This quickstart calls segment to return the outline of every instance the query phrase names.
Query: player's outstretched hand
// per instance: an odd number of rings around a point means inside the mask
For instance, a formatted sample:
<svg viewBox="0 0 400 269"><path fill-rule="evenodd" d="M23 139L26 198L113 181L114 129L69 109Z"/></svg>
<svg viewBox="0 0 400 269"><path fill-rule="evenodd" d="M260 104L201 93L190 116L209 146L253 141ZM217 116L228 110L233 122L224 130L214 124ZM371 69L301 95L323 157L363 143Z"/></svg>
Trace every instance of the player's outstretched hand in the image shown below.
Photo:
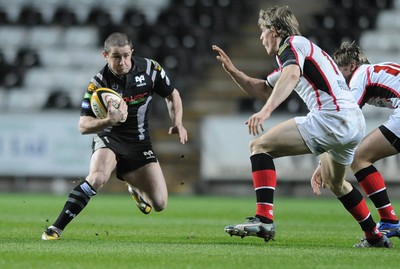
<svg viewBox="0 0 400 269"><path fill-rule="evenodd" d="M227 73L231 73L237 70L228 56L221 48L216 45L212 45L212 49L218 53L219 55L216 56L216 58L222 65L224 69Z"/></svg>
<svg viewBox="0 0 400 269"><path fill-rule="evenodd" d="M178 134L179 138L181 144L185 144L188 140L187 130L181 125L179 126L173 126L169 128L168 134Z"/></svg>

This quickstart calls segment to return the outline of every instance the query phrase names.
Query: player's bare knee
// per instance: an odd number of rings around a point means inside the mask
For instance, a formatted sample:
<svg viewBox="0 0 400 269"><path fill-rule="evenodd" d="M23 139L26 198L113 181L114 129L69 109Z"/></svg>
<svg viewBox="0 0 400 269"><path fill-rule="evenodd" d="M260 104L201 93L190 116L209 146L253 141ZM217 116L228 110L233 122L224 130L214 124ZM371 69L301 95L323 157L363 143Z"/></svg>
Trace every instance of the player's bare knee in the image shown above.
<svg viewBox="0 0 400 269"><path fill-rule="evenodd" d="M325 188L329 190L333 193L338 197L340 197L347 193L347 189L346 184L345 182L331 181L329 181L324 183Z"/></svg>
<svg viewBox="0 0 400 269"><path fill-rule="evenodd" d="M89 175L86 179L86 180L95 190L99 190L101 188L108 182L109 179L110 178L105 175L101 173L96 173Z"/></svg>
<svg viewBox="0 0 400 269"><path fill-rule="evenodd" d="M355 172L358 170L359 170L360 165L363 161L363 159L361 155L360 156L359 151L356 151L351 164L350 167L354 173Z"/></svg>
<svg viewBox="0 0 400 269"><path fill-rule="evenodd" d="M257 138L250 141L249 146L250 153L253 155L253 154L262 153L268 153L268 149L267 145L264 144L260 138Z"/></svg>
<svg viewBox="0 0 400 269"><path fill-rule="evenodd" d="M367 167L373 164L374 163L370 160L364 159L360 157L361 158L357 158L355 157L351 165L352 172L355 173L356 173L362 169Z"/></svg>
<svg viewBox="0 0 400 269"><path fill-rule="evenodd" d="M353 173L354 173L358 172L359 168L359 165L357 160L355 159L354 159L350 166Z"/></svg>
<svg viewBox="0 0 400 269"><path fill-rule="evenodd" d="M157 212L163 211L166 207L167 205L167 201L165 200L161 200L153 202L153 209Z"/></svg>
<svg viewBox="0 0 400 269"><path fill-rule="evenodd" d="M323 188L324 188L333 192L334 192L334 188L331 182L329 181L324 181L323 184Z"/></svg>

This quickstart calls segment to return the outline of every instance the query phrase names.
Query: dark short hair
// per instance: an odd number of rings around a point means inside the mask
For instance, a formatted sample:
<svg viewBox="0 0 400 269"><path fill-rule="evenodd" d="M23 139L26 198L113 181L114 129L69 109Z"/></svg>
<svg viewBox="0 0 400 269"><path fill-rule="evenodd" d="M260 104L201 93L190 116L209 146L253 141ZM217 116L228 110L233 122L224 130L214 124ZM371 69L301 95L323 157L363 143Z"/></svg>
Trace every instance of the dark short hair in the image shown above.
<svg viewBox="0 0 400 269"><path fill-rule="evenodd" d="M123 47L127 45L129 45L133 50L133 46L132 42L127 34L118 32L114 32L108 36L104 43L104 51L109 52L113 46Z"/></svg>

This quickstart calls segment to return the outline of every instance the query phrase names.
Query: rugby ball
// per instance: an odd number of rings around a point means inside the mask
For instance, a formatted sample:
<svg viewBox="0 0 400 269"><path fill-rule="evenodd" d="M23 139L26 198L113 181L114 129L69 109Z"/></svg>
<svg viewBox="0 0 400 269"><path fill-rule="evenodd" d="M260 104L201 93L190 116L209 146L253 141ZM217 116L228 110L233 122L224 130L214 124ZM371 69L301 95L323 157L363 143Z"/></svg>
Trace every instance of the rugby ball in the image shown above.
<svg viewBox="0 0 400 269"><path fill-rule="evenodd" d="M111 99L112 101L111 105L112 104L115 108L119 108L119 104L122 99L122 98L118 93L111 89L107 88L98 88L92 95L90 101L90 103L92 110L97 118L106 118L108 113L108 103Z"/></svg>

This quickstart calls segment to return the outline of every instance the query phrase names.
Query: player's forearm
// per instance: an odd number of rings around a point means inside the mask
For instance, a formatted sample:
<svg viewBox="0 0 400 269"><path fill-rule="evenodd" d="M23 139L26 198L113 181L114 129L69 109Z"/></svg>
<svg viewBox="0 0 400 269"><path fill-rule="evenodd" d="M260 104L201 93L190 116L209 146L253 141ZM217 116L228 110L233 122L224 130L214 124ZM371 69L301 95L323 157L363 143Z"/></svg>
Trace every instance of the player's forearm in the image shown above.
<svg viewBox="0 0 400 269"><path fill-rule="evenodd" d="M266 85L265 80L250 77L241 71L238 70L235 72L230 73L230 76L241 89L248 94L264 102L266 102L268 99L271 93L271 89Z"/></svg>
<svg viewBox="0 0 400 269"><path fill-rule="evenodd" d="M178 91L174 89L174 92L168 97L166 99L169 115L173 125L178 126L182 125L183 111L183 109L182 100Z"/></svg>
<svg viewBox="0 0 400 269"><path fill-rule="evenodd" d="M180 126L184 123L182 123L183 114L183 110L182 106L178 107L175 107L175 106L171 109L170 110L170 116L173 126Z"/></svg>
<svg viewBox="0 0 400 269"><path fill-rule="evenodd" d="M89 134L96 133L108 127L114 125L110 122L109 118L100 119L88 116L81 116L79 122L79 129L82 135L83 134Z"/></svg>
<svg viewBox="0 0 400 269"><path fill-rule="evenodd" d="M274 90L267 102L263 108L263 110L267 111L268 113L272 113L278 106L288 98L291 93L296 87L299 80L299 75L298 71L295 66L291 67L285 67L288 69L290 68L295 69L290 71L286 70L284 71L274 87Z"/></svg>

